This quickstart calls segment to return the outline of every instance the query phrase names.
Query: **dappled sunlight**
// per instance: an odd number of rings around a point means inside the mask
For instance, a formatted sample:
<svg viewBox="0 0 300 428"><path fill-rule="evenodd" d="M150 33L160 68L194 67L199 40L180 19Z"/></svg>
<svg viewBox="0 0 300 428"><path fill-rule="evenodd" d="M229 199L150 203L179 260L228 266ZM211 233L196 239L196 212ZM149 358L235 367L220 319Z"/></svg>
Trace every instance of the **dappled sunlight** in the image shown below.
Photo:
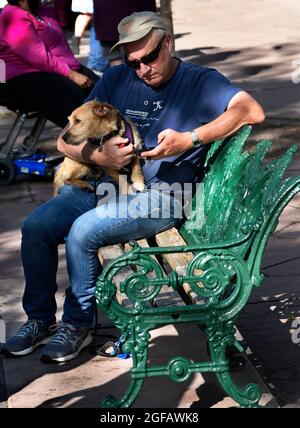
<svg viewBox="0 0 300 428"><path fill-rule="evenodd" d="M299 290L300 276L300 253L299 249L300 231L299 211L300 207L300 195L297 195L284 210L275 232L269 240L262 263L262 269L265 279L261 287L253 292L248 305L242 313L238 325L239 329L246 339L252 351L250 355L251 360L257 369L263 376L275 396L285 404L293 403L298 400L299 392L297 387L300 376L299 364L300 342L295 342L296 332L295 327L300 324L300 294ZM295 387L290 387L294 381Z"/></svg>
<svg viewBox="0 0 300 428"><path fill-rule="evenodd" d="M9 230L11 231L5 233L5 232L0 234L0 261L4 252L9 252L14 250L19 249L21 237L21 234L20 229L16 229L12 230Z"/></svg>
<svg viewBox="0 0 300 428"><path fill-rule="evenodd" d="M278 50L275 46L270 44L253 47L245 47L241 50L237 49L235 50L217 47L208 51L203 50L201 47L188 49L178 50L178 54L181 59L190 61L203 66L216 68L237 85L249 92L261 103L267 112L267 116L274 117L279 116L287 118L292 114L293 116L298 115L298 108L300 85L293 83L292 77L295 72L295 65L294 61L299 57L299 42L293 43L283 43ZM282 96L286 97L284 103L282 101Z"/></svg>

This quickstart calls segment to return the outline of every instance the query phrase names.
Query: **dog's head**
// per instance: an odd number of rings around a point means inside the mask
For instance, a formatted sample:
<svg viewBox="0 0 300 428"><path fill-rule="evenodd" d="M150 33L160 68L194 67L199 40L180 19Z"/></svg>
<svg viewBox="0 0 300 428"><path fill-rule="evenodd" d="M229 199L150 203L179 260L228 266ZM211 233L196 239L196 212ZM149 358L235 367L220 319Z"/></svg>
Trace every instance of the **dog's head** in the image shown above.
<svg viewBox="0 0 300 428"><path fill-rule="evenodd" d="M76 145L86 142L90 139L99 139L104 136L117 129L118 111L114 107L107 103L103 103L95 100L86 103L74 110L68 119L69 121L69 125L66 130L66 131L62 137L67 144Z"/></svg>

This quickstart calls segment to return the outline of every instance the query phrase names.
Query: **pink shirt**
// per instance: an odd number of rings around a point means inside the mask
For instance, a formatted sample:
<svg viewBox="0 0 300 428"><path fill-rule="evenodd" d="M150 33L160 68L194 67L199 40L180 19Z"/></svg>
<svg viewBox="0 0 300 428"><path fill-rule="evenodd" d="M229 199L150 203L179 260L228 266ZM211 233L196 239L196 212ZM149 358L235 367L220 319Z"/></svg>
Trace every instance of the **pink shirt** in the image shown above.
<svg viewBox="0 0 300 428"><path fill-rule="evenodd" d="M41 7L39 10L39 16L44 20L40 20L28 12L16 6L6 5L0 15L0 59L4 61L6 66L6 80L19 75L27 73L40 71L57 73L65 76L69 75L70 69L79 70L80 64L73 54L55 17L53 9L48 7Z"/></svg>

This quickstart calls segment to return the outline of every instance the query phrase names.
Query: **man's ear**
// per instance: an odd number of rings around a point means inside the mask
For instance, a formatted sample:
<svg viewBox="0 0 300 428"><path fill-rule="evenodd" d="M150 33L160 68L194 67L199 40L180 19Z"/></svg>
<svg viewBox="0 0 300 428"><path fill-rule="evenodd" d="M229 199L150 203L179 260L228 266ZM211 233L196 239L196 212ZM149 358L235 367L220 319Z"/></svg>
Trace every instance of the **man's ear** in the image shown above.
<svg viewBox="0 0 300 428"><path fill-rule="evenodd" d="M171 34L168 34L167 37L167 46L170 53L173 54L174 52L174 42L173 38Z"/></svg>

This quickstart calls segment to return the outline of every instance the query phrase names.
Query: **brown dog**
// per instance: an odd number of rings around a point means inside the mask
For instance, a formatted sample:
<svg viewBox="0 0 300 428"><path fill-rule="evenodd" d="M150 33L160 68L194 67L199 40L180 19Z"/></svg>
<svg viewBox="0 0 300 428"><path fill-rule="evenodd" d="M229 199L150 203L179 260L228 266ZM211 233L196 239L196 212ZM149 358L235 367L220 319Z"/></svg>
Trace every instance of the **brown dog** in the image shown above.
<svg viewBox="0 0 300 428"><path fill-rule="evenodd" d="M136 128L129 119L124 119L114 107L109 104L95 100L86 103L74 110L69 118L69 127L63 137L65 143L72 145L78 145L85 142L89 142L94 145L101 151L106 141L114 136L118 135L127 138L133 143L135 152L137 153L141 152L143 147L142 140ZM80 163L71 159L66 157L56 173L54 181L54 194L56 195L60 187L65 184L71 184L89 191L93 190L92 186L87 182L82 180L96 179L100 177L104 172L112 177L118 185L120 173L117 169L105 168L95 165ZM130 178L133 186L137 191L143 191L145 186L139 158L136 155L128 166L131 172ZM121 193L124 193L124 189L120 189ZM128 184L125 191L128 192Z"/></svg>

